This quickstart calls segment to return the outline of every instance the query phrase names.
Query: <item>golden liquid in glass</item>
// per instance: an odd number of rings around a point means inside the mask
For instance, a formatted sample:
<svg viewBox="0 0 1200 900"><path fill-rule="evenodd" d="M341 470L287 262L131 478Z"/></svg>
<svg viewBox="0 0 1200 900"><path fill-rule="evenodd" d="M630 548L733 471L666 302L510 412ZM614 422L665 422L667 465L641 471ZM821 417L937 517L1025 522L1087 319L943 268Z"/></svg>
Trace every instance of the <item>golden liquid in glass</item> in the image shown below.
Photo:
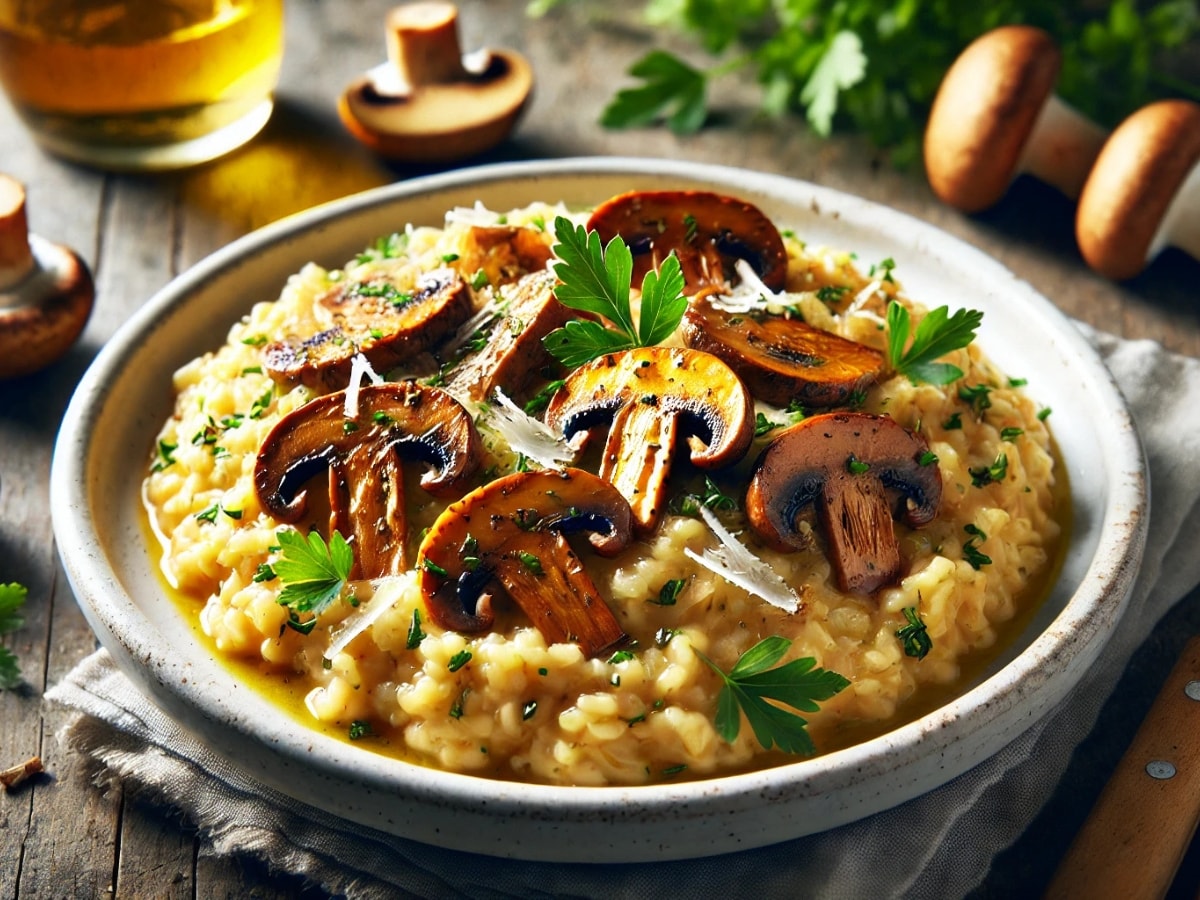
<svg viewBox="0 0 1200 900"><path fill-rule="evenodd" d="M170 147L203 144L207 137L223 131L233 132L250 116L258 121L234 146L251 136L266 122L282 56L283 0L0 0L0 81L19 115L46 148L85 161L112 162L119 166L125 155L131 168L156 167L139 163L140 155L170 161Z"/></svg>

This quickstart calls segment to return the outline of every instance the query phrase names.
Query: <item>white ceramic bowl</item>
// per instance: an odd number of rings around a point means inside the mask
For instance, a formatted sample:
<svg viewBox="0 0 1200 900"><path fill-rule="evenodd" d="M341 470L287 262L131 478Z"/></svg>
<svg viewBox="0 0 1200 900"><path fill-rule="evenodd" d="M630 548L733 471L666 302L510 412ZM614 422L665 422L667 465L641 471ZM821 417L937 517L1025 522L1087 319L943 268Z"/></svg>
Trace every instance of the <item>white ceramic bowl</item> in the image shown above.
<svg viewBox="0 0 1200 900"><path fill-rule="evenodd" d="M558 861L648 861L713 854L774 843L853 821L929 791L993 754L1062 699L1101 650L1124 608L1141 556L1147 508L1145 465L1134 426L1108 371L1074 327L1055 307L987 256L925 224L863 200L801 182L729 168L650 160L600 158L494 166L409 181L335 202L276 223L215 253L150 299L107 345L83 379L65 417L53 463L51 493L56 538L69 577L91 625L121 667L160 707L266 784L337 815L422 842L501 856ZM702 781L642 787L570 788L515 784L418 768L321 735L290 718L211 659L162 590L139 518L139 488L153 439L172 407L170 376L179 365L218 345L255 299L274 299L287 276L311 259L335 268L380 235L414 224L441 224L445 210L478 202L503 210L539 200L589 206L626 189L701 188L741 196L808 239L855 251L863 261L892 257L909 294L928 305L985 310L979 341L1006 372L1028 378L1034 396L1053 409L1052 423L1072 484L1074 525L1061 579L1027 631L968 691L932 714L854 747L769 770Z"/></svg>

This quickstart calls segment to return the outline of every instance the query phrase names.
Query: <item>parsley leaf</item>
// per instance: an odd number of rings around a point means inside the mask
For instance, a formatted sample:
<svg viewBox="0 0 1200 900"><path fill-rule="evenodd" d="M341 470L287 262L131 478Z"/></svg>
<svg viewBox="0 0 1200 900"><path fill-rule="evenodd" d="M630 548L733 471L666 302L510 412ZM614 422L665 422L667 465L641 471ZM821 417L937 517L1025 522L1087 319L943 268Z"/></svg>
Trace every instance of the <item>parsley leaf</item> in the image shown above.
<svg viewBox="0 0 1200 900"><path fill-rule="evenodd" d="M627 74L643 80L643 85L620 90L601 114L601 124L610 128L626 128L646 125L663 117L670 130L677 134L694 133L702 127L707 116L706 92L708 77L705 73L690 66L668 52L655 50L633 64Z"/></svg>
<svg viewBox="0 0 1200 900"><path fill-rule="evenodd" d="M769 701L777 701L802 712L817 712L819 702L834 696L850 684L846 678L834 672L815 667L815 660L809 656L772 668L790 648L791 642L783 637L774 636L763 639L744 653L727 675L699 650L694 651L724 682L718 701L715 727L725 741L732 742L739 735L741 714L744 713L760 744L767 750L776 745L785 752L808 755L815 753L815 747L806 730L807 720Z"/></svg>
<svg viewBox="0 0 1200 900"><path fill-rule="evenodd" d="M837 109L839 94L862 81L867 69L867 59L863 52L862 41L855 32L843 30L835 34L801 90L800 101L807 106L807 117L815 132L823 137L831 134L833 116Z"/></svg>
<svg viewBox="0 0 1200 900"><path fill-rule="evenodd" d="M892 300L887 309L888 338L887 345L887 359L893 371L906 376L914 383L923 382L939 385L948 384L964 376L962 370L952 364L935 362L940 357L970 344L982 320L983 313L975 310L959 310L950 316L946 305L928 312L913 333L910 347L911 317L908 309L898 302Z"/></svg>
<svg viewBox="0 0 1200 900"><path fill-rule="evenodd" d="M664 260L658 272L648 271L643 279L640 321L635 325L630 302L633 263L632 253L618 234L603 248L599 235L560 216L555 223L557 242L552 250L558 258L554 269L561 283L555 289L556 299L569 308L601 315L616 327L611 328L592 320L574 320L545 336L543 343L555 358L567 366L578 366L607 353L659 343L675 331L688 304L683 292L684 281L678 260L673 254Z"/></svg>
<svg viewBox="0 0 1200 900"><path fill-rule="evenodd" d="M26 587L17 583L0 584L0 635L17 630L25 623L20 611L25 603L28 591ZM15 689L21 682L21 675L16 655L4 647L0 647L0 690Z"/></svg>
<svg viewBox="0 0 1200 900"><path fill-rule="evenodd" d="M353 551L339 532L333 531L328 546L319 533L312 531L306 538L295 530L285 529L276 534L282 553L272 568L284 586L277 602L295 612L311 612L315 617L327 608L342 592L353 566Z"/></svg>

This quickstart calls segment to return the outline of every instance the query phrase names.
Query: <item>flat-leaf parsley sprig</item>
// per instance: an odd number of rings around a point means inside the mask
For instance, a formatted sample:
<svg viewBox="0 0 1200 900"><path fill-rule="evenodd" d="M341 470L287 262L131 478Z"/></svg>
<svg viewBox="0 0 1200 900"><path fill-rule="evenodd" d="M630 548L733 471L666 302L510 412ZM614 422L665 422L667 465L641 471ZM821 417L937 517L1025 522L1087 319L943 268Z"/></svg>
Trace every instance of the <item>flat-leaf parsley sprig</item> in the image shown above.
<svg viewBox="0 0 1200 900"><path fill-rule="evenodd" d="M633 263L632 253L618 234L603 248L598 234L559 215L555 222L556 243L552 250L559 259L553 265L560 282L554 295L566 307L602 316L612 324L611 328L593 320L574 320L545 336L543 342L551 354L566 366L577 367L607 353L643 346L654 346L674 333L687 307L687 298L683 293L684 281L678 259L672 254L664 260L658 272L650 271L643 277L640 316L635 324L630 302Z"/></svg>
<svg viewBox="0 0 1200 900"><path fill-rule="evenodd" d="M19 629L25 622L21 614L28 592L26 586L15 583L0 583L0 635ZM15 689L21 682L21 674L16 656L7 648L0 646L0 690Z"/></svg>
<svg viewBox="0 0 1200 900"><path fill-rule="evenodd" d="M791 641L777 635L761 640L743 654L728 675L698 649L693 651L725 682L720 694L714 725L721 737L730 743L736 739L740 730L740 717L743 712L760 744L766 749L776 746L788 753L810 755L815 752L815 746L806 730L807 720L770 701L777 701L802 712L815 713L819 708L818 703L834 696L851 683L838 673L816 667L814 658L808 657L796 659L771 669L789 649Z"/></svg>
<svg viewBox="0 0 1200 900"><path fill-rule="evenodd" d="M340 596L347 582L354 563L353 552L348 543L337 530L333 531L328 545L317 531L310 532L307 537L294 530L287 529L276 532L281 554L271 567L284 586L276 602L290 610L289 626L306 633L311 630L318 615ZM312 613L312 618L301 621L297 613Z"/></svg>
<svg viewBox="0 0 1200 900"><path fill-rule="evenodd" d="M964 372L955 365L936 361L949 353L967 346L974 340L976 331L982 322L983 315L981 311L961 309L950 315L946 306L939 307L927 313L912 333L910 312L903 304L892 300L887 309L887 360L893 372L907 376L913 383L922 382L938 385L948 384L962 377ZM910 331L913 340L909 346Z"/></svg>

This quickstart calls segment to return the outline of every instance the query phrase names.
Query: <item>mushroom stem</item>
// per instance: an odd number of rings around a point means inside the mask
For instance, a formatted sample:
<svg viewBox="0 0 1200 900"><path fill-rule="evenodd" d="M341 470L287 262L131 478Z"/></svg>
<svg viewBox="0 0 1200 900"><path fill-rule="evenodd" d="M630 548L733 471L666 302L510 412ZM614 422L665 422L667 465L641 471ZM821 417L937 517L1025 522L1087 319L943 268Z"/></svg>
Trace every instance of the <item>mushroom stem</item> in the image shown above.
<svg viewBox="0 0 1200 900"><path fill-rule="evenodd" d="M430 0L396 7L387 15L387 57L401 88L417 88L431 84L445 84L465 78L468 74L463 64L458 29L458 12L454 4Z"/></svg>
<svg viewBox="0 0 1200 900"><path fill-rule="evenodd" d="M1016 173L1026 172L1054 187L1073 200L1078 198L1091 168L1109 133L1056 95L1051 95L1040 112L1016 165Z"/></svg>
<svg viewBox="0 0 1200 900"><path fill-rule="evenodd" d="M29 240L26 210L26 196L24 188L18 181L6 175L0 174L0 292L5 292L20 282L32 271L35 262Z"/></svg>

